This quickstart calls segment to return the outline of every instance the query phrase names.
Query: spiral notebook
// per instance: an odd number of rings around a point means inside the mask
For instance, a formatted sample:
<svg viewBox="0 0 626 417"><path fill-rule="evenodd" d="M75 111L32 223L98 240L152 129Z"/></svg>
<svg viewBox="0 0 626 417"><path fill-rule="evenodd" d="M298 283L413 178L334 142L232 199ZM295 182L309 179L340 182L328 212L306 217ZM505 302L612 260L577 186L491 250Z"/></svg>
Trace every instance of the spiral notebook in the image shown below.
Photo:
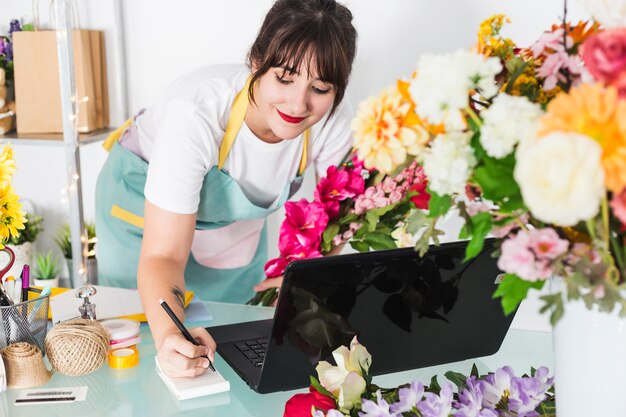
<svg viewBox="0 0 626 417"><path fill-rule="evenodd" d="M212 371L208 369L202 375L192 378L181 377L181 378L169 377L162 372L157 357L155 357L155 361L158 374L168 388L178 400L182 400L229 391L230 387L229 381L225 380L223 376L217 371Z"/></svg>

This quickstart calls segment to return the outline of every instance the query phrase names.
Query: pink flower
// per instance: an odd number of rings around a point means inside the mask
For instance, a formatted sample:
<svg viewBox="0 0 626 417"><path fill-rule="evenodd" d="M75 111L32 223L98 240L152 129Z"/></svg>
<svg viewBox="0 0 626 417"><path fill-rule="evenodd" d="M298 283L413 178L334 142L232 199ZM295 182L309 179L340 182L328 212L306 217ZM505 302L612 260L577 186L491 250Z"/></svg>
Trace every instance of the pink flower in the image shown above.
<svg viewBox="0 0 626 417"><path fill-rule="evenodd" d="M502 253L498 261L498 267L505 272L515 274L524 280L533 281L538 281L539 277L535 267L535 257L529 248L529 238L528 234L524 232L520 232L514 237L504 241L501 248Z"/></svg>
<svg viewBox="0 0 626 417"><path fill-rule="evenodd" d="M626 188L624 188L619 195L614 195L610 203L611 208L615 217L621 222L622 228L626 228Z"/></svg>
<svg viewBox="0 0 626 417"><path fill-rule="evenodd" d="M616 28L614 29L607 29L592 36L585 41L582 47L581 55L586 67L593 76L598 80L608 85L615 85L620 91L620 97L626 97L626 28Z"/></svg>
<svg viewBox="0 0 626 417"><path fill-rule="evenodd" d="M505 224L502 226L497 226L492 229L492 234L497 238L503 238L507 235L512 231L518 229L520 226L517 221L511 220L510 222ZM523 224L527 224L529 220L529 216L526 212L519 217L519 221ZM496 217L495 221L504 219L502 217Z"/></svg>
<svg viewBox="0 0 626 417"><path fill-rule="evenodd" d="M285 205L286 217L281 226L280 231L280 241L284 238L289 239L294 239L306 252L318 248L321 240L321 236L327 225L329 219L322 204L317 202L308 202L305 198L297 202L287 202Z"/></svg>
<svg viewBox="0 0 626 417"><path fill-rule="evenodd" d="M283 275L285 269L288 263L286 259L282 257L278 257L280 258L275 258L268 261L265 265L264 270L267 278L274 278Z"/></svg>
<svg viewBox="0 0 626 417"><path fill-rule="evenodd" d="M364 185L364 181L360 174L355 170L338 168L335 166L330 166L327 170L327 175L320 180L314 192L314 199L324 205L324 208L330 218L334 218L339 214L340 206L340 202L348 198L351 198L363 192Z"/></svg>
<svg viewBox="0 0 626 417"><path fill-rule="evenodd" d="M535 230L525 231L521 231L514 236L504 241L501 248L501 255L498 261L498 267L505 272L515 274L524 280L531 281L544 280L552 275L552 262L559 256L565 254L568 248L568 241L559 238L558 234L552 228L544 228Z"/></svg>
<svg viewBox="0 0 626 417"><path fill-rule="evenodd" d="M551 32L544 32L540 37L530 48L534 58L538 58L540 55L555 52L564 52L563 41L563 29L561 28ZM572 40L568 35L567 40L568 48L572 47Z"/></svg>
<svg viewBox="0 0 626 417"><path fill-rule="evenodd" d="M554 229L550 228L545 228L543 229L532 230L529 232L530 238L529 246L539 260L553 260L561 255L565 254L569 246L569 241L560 238Z"/></svg>

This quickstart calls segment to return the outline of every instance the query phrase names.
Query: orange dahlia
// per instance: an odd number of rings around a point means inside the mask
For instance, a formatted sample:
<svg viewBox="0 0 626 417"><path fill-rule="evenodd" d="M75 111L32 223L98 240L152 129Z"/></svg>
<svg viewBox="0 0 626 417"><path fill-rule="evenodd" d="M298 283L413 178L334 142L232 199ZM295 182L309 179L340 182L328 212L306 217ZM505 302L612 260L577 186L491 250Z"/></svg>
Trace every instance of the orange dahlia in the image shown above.
<svg viewBox="0 0 626 417"><path fill-rule="evenodd" d="M375 169L384 173L390 173L396 167L406 161L408 155L416 156L422 152L430 137L427 131L421 124L414 111L414 104L403 96L397 88L390 87L382 92L379 96L370 98L360 104L356 117L352 122L352 129L354 133L354 148L357 152L358 158L363 161L366 168Z"/></svg>
<svg viewBox="0 0 626 417"><path fill-rule="evenodd" d="M541 127L538 133L540 137L555 131L574 132L586 135L596 141L602 147L602 163L605 173L605 183L608 190L619 193L626 185L626 100L619 100L617 89L610 87L604 87L599 84L583 84L578 87L571 89L569 93L560 94L550 102L547 108L547 114L541 118Z"/></svg>

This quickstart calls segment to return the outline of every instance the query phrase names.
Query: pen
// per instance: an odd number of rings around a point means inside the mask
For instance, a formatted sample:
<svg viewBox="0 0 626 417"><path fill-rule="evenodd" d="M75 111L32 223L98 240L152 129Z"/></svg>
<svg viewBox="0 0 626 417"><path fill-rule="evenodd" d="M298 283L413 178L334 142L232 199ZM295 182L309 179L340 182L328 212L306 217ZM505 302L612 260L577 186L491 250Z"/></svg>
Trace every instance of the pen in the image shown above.
<svg viewBox="0 0 626 417"><path fill-rule="evenodd" d="M199 344L191 335L171 309L164 299L160 299L159 302L186 339L193 344L197 346ZM206 356L205 356L209 361L209 366L212 371L216 371L210 359Z"/></svg>
<svg viewBox="0 0 626 417"><path fill-rule="evenodd" d="M22 294L22 279L19 277L14 280L14 286L13 291L12 298L15 304L23 302L21 298Z"/></svg>

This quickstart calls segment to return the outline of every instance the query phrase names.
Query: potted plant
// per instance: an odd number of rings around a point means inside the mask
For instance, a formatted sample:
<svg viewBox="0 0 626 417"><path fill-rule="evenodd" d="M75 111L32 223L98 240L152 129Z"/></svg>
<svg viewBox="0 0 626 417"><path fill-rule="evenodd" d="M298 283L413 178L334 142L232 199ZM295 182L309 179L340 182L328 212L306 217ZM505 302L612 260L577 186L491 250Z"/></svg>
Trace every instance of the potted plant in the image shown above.
<svg viewBox="0 0 626 417"><path fill-rule="evenodd" d="M43 217L30 213L26 213L25 217L27 221L24 223L24 227L17 236L13 236L7 240L7 244L13 251L15 255L15 261L11 269L5 275L19 277L20 276L23 266L32 262L33 244L43 229L42 225L43 221Z"/></svg>
<svg viewBox="0 0 626 417"><path fill-rule="evenodd" d="M58 287L59 281L59 275L60 267L57 258L50 252L37 254L34 267L33 274L34 279L33 284L36 286L42 286Z"/></svg>
<svg viewBox="0 0 626 417"><path fill-rule="evenodd" d="M82 282L76 282L73 276L72 259L72 252L70 230L68 224L64 224L58 235L54 240L60 249L67 262L70 280L69 285L74 288L82 286ZM88 282L92 284L97 284L97 261L95 255L95 249L96 237L95 224L91 223L86 223L85 227L87 231L88 239L88 254L86 263Z"/></svg>

